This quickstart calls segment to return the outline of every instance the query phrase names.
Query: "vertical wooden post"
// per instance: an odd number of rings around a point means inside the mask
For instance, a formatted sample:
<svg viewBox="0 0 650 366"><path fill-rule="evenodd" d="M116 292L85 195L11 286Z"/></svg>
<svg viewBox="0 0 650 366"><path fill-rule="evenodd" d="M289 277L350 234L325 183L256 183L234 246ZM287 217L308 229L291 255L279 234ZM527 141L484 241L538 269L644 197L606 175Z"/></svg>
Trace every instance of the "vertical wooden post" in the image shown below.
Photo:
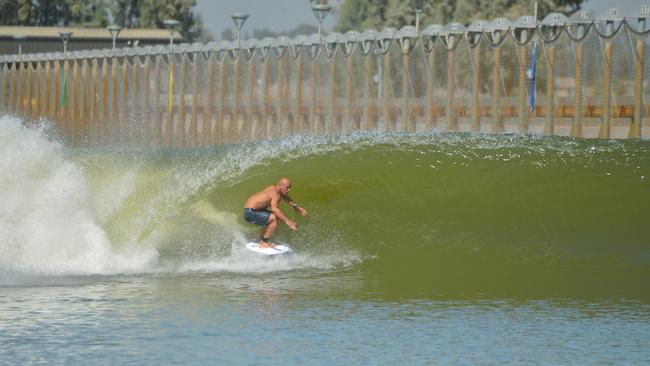
<svg viewBox="0 0 650 366"><path fill-rule="evenodd" d="M259 139L263 139L267 137L268 132L268 127L269 115L271 112L271 108L270 85L271 82L270 77L270 65L267 57L263 62L263 107L262 116L260 122L258 126L259 130L257 135Z"/></svg>
<svg viewBox="0 0 650 366"><path fill-rule="evenodd" d="M38 119L42 114L42 107L43 101L42 102L43 93L42 95L43 89L43 77L44 77L43 73L42 62L38 61L37 64L35 74L36 72L36 88L35 103L33 111L33 118Z"/></svg>
<svg viewBox="0 0 650 366"><path fill-rule="evenodd" d="M18 80L17 71L18 65L14 62L11 69L11 85L10 106L11 104L10 111L16 114L18 107Z"/></svg>
<svg viewBox="0 0 650 366"><path fill-rule="evenodd" d="M355 118L354 113L354 92L352 83L355 77L353 69L353 56L349 55L346 60L346 76L345 80L346 100L346 118L344 130L347 133L357 130Z"/></svg>
<svg viewBox="0 0 650 366"><path fill-rule="evenodd" d="M124 56L122 67L122 105L120 109L121 113L119 115L119 132L118 130L119 141L126 143L129 141L130 135L129 137L130 127L126 124L130 124L129 109L129 80L128 69L129 65L128 58Z"/></svg>
<svg viewBox="0 0 650 366"><path fill-rule="evenodd" d="M163 136L163 125L161 117L162 107L162 69L161 56L157 56L155 62L154 70L155 78L154 92L155 98L155 103L153 107L152 120L152 133L153 137L152 140L155 145L159 147L164 145Z"/></svg>
<svg viewBox="0 0 650 366"><path fill-rule="evenodd" d="M139 57L135 56L132 60L133 63L132 68L132 89L130 98L126 98L126 103L131 103L133 107L132 108L131 116L125 119L127 126L126 131L128 144L132 146L140 146L139 132L142 121L143 113L141 113L145 103L139 103L140 83L140 70ZM130 85L126 81L125 79L125 85Z"/></svg>
<svg viewBox="0 0 650 366"><path fill-rule="evenodd" d="M256 85L256 64L255 59L251 59L248 63L248 79L247 102L247 107L245 120L244 134L244 138L248 140L254 140L254 126L256 107L255 95ZM259 128L259 125L256 127Z"/></svg>
<svg viewBox="0 0 650 366"><path fill-rule="evenodd" d="M301 134L305 132L305 129L303 125L303 86L304 70L303 53L299 54L296 60L296 66L297 70L296 75L296 92L295 90L296 104L295 115L293 120L292 135Z"/></svg>
<svg viewBox="0 0 650 366"><path fill-rule="evenodd" d="M408 51L407 49L405 53L403 49L402 56L402 118L404 126L404 130L408 132L415 132L415 120L411 118L410 111L409 91L409 87L410 59Z"/></svg>
<svg viewBox="0 0 650 366"><path fill-rule="evenodd" d="M30 120L34 118L33 109L34 104L33 95L33 84L34 70L32 64L28 62L27 66L28 70L27 81L27 86L26 91L27 89L26 111L26 115Z"/></svg>
<svg viewBox="0 0 650 366"><path fill-rule="evenodd" d="M70 84L71 90L70 97L67 102L69 105L69 124L70 138L73 143L77 143L79 140L78 115L79 87L78 89L79 81L79 64L77 60L74 60L72 68L72 81Z"/></svg>
<svg viewBox="0 0 650 366"><path fill-rule="evenodd" d="M203 128L205 145L208 146L215 144L216 142L214 139L215 133L213 133L213 129L216 124L213 126L212 119L213 109L215 94L214 88L215 82L215 70L216 66L215 61L213 56L211 56L208 62L208 85L207 98L206 105L204 109L203 124Z"/></svg>
<svg viewBox="0 0 650 366"><path fill-rule="evenodd" d="M472 113L472 121L471 130L474 132L480 132L480 95L479 91L480 85L480 73L481 57L480 46L477 46L469 51L473 53L472 68L472 106L473 104Z"/></svg>
<svg viewBox="0 0 650 366"><path fill-rule="evenodd" d="M70 93L70 86L69 73L70 69L69 60L66 59L64 62L63 71L63 78L64 82L62 88L61 95L61 99L56 101L60 106L60 123L62 135L68 138L70 130L69 122L68 117L69 119Z"/></svg>
<svg viewBox="0 0 650 366"><path fill-rule="evenodd" d="M199 53L195 53L192 65L192 98L191 117L189 129L189 147L195 148L199 147L198 138L198 106L200 98L199 77L199 62L201 57L202 57Z"/></svg>
<svg viewBox="0 0 650 366"><path fill-rule="evenodd" d="M545 121L544 134L547 135L554 135L554 126L555 104L554 96L555 80L555 47L550 45L547 49L547 59L546 68L547 72L546 89L546 103L547 109Z"/></svg>
<svg viewBox="0 0 650 366"><path fill-rule="evenodd" d="M163 130L163 146L170 149L173 145L174 130L173 105L173 91L174 59L174 55L170 53L168 60L168 91L167 106L166 121Z"/></svg>
<svg viewBox="0 0 650 366"><path fill-rule="evenodd" d="M293 115L291 109L290 100L292 100L291 91L291 64L289 56L285 56L285 62L283 63L284 69L283 75L284 79L282 91L282 98L284 102L284 108L286 116L286 124L283 130L283 136L290 136L292 131Z"/></svg>
<svg viewBox="0 0 650 366"><path fill-rule="evenodd" d="M144 67L143 72L144 72L143 87L144 89L142 106L141 108L142 114L140 134L141 141L140 144L145 147L148 141L149 143L152 135L151 130L152 121L151 116L151 85L150 87L151 79L151 60L150 56L146 56L144 63Z"/></svg>
<svg viewBox="0 0 650 366"><path fill-rule="evenodd" d="M329 134L335 133L339 131L339 121L336 110L337 104L337 74L336 59L334 56L329 62L329 71L330 77L328 95L329 93L329 107L328 118L326 124L325 132Z"/></svg>
<svg viewBox="0 0 650 366"><path fill-rule="evenodd" d="M18 115L24 116L25 109L24 108L24 97L25 81L24 74L25 64L22 62L20 62L18 68L17 96L17 106L16 110Z"/></svg>
<svg viewBox="0 0 650 366"><path fill-rule="evenodd" d="M582 43L578 43L576 46L576 65L575 88L575 104L574 119L573 124L571 130L571 137L581 137L582 133L582 128L581 121L583 105L582 86L584 51Z"/></svg>
<svg viewBox="0 0 650 366"><path fill-rule="evenodd" d="M9 82L8 67L5 62L0 70L2 78L2 89L0 92L0 97L1 101L0 106L0 111L6 112L8 111L9 89Z"/></svg>
<svg viewBox="0 0 650 366"><path fill-rule="evenodd" d="M435 61L434 50L430 50L432 51L428 54L428 59L426 95L427 104L426 107L426 119L425 125L426 130L430 130L435 127L434 104L435 103L434 92Z"/></svg>
<svg viewBox="0 0 650 366"><path fill-rule="evenodd" d="M364 98L365 106L363 116L363 124L362 129L367 131L373 129L372 122L372 117L373 99L371 93L372 71L372 56L373 55L369 54L364 57Z"/></svg>
<svg viewBox="0 0 650 366"><path fill-rule="evenodd" d="M634 118L630 127L628 135L629 138L641 138L641 131L643 103L643 94L644 72L645 63L644 59L645 51L645 36L638 38L636 45L635 76L634 110Z"/></svg>
<svg viewBox="0 0 650 366"><path fill-rule="evenodd" d="M492 92L492 133L499 133L503 132L504 128L503 123L501 116L500 105L500 80L501 82L500 63L501 55L499 46L493 49L493 69Z"/></svg>
<svg viewBox="0 0 650 366"><path fill-rule="evenodd" d="M228 141L225 135L225 118L227 105L226 104L228 91L227 74L227 56L224 56L220 63L220 73L219 78L220 82L219 91L219 105L217 122L215 126L215 136L217 140L217 144L221 144Z"/></svg>
<svg viewBox="0 0 650 366"><path fill-rule="evenodd" d="M82 63L81 76L81 103L78 116L77 123L79 127L79 136L82 141L89 135L89 117L88 113L89 109L88 100L90 96L90 92L88 86L88 59L83 59Z"/></svg>
<svg viewBox="0 0 650 366"><path fill-rule="evenodd" d="M310 64L310 81L311 101L309 111L308 126L307 130L314 134L318 133L319 129L318 122L317 111L318 99L318 89L317 82L318 84L317 65L317 58L312 58Z"/></svg>
<svg viewBox="0 0 650 366"><path fill-rule="evenodd" d="M98 132L99 132L99 140L105 143L108 141L104 140L109 134L109 131L107 127L108 122L106 118L108 114L108 62L108 58L105 57L102 62L101 79L102 77L101 90L101 98L99 111L98 116L98 123L100 124Z"/></svg>
<svg viewBox="0 0 650 366"><path fill-rule="evenodd" d="M50 118L51 104L51 62L46 60L45 65L45 72L44 96L43 109L42 116L46 118Z"/></svg>
<svg viewBox="0 0 650 366"><path fill-rule="evenodd" d="M60 108L61 110L60 103L61 87L60 72L61 66L60 61L56 60L54 64L53 79L54 79L53 86L54 94L54 98L52 101L52 106L50 120L54 122L58 129L62 128L59 122Z"/></svg>
<svg viewBox="0 0 650 366"><path fill-rule="evenodd" d="M276 96L277 94L276 109L276 113L278 120L278 126L273 126L275 127L274 132L271 134L276 137L283 135L285 128L286 119L284 115L284 103L286 102L283 97L284 83L284 57L278 59L277 68L277 89Z"/></svg>
<svg viewBox="0 0 650 366"><path fill-rule="evenodd" d="M186 94L187 74L187 55L183 54L181 57L180 69L179 87L179 92L178 96L179 102L178 117L174 132L175 147L186 147L186 128L185 124L186 104L185 98Z"/></svg>
<svg viewBox="0 0 650 366"><path fill-rule="evenodd" d="M165 120L165 125L163 129L163 145L167 148L173 147L174 143L174 59L175 55L170 54L167 62L167 68L169 72L167 79L168 83L167 106L167 117Z"/></svg>
<svg viewBox="0 0 650 366"><path fill-rule="evenodd" d="M0 93L0 111L5 112L7 111L7 99L8 99L7 95L9 86L8 87L7 72L7 64L5 63L1 65L0 72L0 78L2 82Z"/></svg>
<svg viewBox="0 0 650 366"><path fill-rule="evenodd" d="M457 122L455 113L454 84L454 51L447 51L448 62L447 67L447 106L446 110L447 120L447 130L452 132L457 130Z"/></svg>
<svg viewBox="0 0 650 366"><path fill-rule="evenodd" d="M89 136L93 136L93 139L96 139L100 131L99 106L99 90L98 59L93 58L92 62L91 71L91 78L92 82L91 91L91 100L90 113L89 128L90 126Z"/></svg>
<svg viewBox="0 0 650 366"><path fill-rule="evenodd" d="M241 59L238 54L234 64L235 69L234 76L235 74L234 97L234 107L231 116L232 116L228 127L228 134L227 138L229 142L235 143L240 142L240 138L239 130L240 120L241 98L241 80L242 76L241 67Z"/></svg>
<svg viewBox="0 0 650 366"><path fill-rule="evenodd" d="M382 88L383 92L383 112L385 127L386 130L396 130L396 125L392 116L391 110L393 103L393 88L391 74L392 76L392 59L388 53L383 56L384 63L383 72Z"/></svg>
<svg viewBox="0 0 650 366"><path fill-rule="evenodd" d="M518 80L519 104L518 108L519 124L519 133L528 133L528 116L527 105L526 82L526 65L527 55L526 46L518 46L519 57L518 74L519 72Z"/></svg>
<svg viewBox="0 0 650 366"><path fill-rule="evenodd" d="M612 80L611 73L612 69L613 49L611 40L605 40L604 55L604 62L605 60L604 69L603 92L603 116L599 132L599 137L606 139L610 138L611 120L611 84Z"/></svg>
<svg viewBox="0 0 650 366"><path fill-rule="evenodd" d="M116 135L115 126L117 125L116 120L118 113L117 105L118 91L118 79L117 60L115 56L111 60L111 78L112 82L111 93L111 105L109 109L109 112L107 124L107 128L108 142L112 142Z"/></svg>

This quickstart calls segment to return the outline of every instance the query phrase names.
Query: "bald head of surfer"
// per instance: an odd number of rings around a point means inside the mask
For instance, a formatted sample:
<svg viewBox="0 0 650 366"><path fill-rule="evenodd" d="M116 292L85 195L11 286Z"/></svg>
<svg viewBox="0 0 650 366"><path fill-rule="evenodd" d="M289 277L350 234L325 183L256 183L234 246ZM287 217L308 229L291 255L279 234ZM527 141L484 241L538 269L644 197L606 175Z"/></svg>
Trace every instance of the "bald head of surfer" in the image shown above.
<svg viewBox="0 0 650 366"><path fill-rule="evenodd" d="M307 215L307 211L302 207L296 203L288 196L291 189L291 182L288 178L284 177L279 179L278 184L268 186L261 191L254 194L247 199L244 206L244 217L247 222L261 226L259 248L273 248L273 244L269 241L278 224L278 220L283 221L292 231L297 229L296 223L292 221L280 210L279 205L280 201L284 201L292 207L294 211L303 216Z"/></svg>

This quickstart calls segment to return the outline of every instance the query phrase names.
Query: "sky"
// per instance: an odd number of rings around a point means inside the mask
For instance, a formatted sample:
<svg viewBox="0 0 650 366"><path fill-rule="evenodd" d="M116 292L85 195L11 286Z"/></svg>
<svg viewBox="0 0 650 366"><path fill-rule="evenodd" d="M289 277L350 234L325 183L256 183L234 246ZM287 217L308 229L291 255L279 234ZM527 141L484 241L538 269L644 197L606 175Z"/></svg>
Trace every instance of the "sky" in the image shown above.
<svg viewBox="0 0 650 366"><path fill-rule="evenodd" d="M317 24L315 17L311 9L309 0L197 0L197 12L201 14L204 25L214 36L216 41L220 39L222 31L228 28L235 28L229 14L238 12L251 14L244 27L243 31L266 28L276 32L291 30L300 24ZM582 8L594 10L598 14L602 14L609 8L613 6L617 7L623 12L635 12L644 4L650 5L650 0L589 0L583 3ZM324 24L324 29L329 32L335 26L336 17L330 14ZM330 4L335 6L341 4L342 0L330 0Z"/></svg>

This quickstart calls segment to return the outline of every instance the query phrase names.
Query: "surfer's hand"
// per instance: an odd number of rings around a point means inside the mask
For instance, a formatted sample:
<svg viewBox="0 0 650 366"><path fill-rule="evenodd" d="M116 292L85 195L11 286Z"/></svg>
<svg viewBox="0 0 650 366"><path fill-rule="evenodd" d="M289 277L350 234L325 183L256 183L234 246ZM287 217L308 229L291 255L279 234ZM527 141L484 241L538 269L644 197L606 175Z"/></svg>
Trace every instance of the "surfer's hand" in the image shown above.
<svg viewBox="0 0 650 366"><path fill-rule="evenodd" d="M299 212L302 216L306 216L307 214L307 209L306 211L303 207L299 206L297 206L293 208L295 209L295 210Z"/></svg>
<svg viewBox="0 0 650 366"><path fill-rule="evenodd" d="M295 231L297 229L296 224L292 221L291 220L287 220L286 223L287 225L290 229Z"/></svg>

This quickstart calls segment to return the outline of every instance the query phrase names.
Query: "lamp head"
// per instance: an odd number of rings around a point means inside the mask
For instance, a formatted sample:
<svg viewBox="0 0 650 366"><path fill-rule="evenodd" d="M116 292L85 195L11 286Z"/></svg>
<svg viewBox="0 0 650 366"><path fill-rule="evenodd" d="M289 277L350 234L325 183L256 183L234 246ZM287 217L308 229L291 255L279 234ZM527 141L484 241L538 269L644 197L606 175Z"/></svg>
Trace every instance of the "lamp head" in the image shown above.
<svg viewBox="0 0 650 366"><path fill-rule="evenodd" d="M232 15L231 13L231 17L237 28L237 29L241 30L244 25L244 24L249 17L249 14L241 13L233 13Z"/></svg>
<svg viewBox="0 0 650 366"><path fill-rule="evenodd" d="M65 42L69 41L71 39L73 32L59 32L60 38Z"/></svg>
<svg viewBox="0 0 650 366"><path fill-rule="evenodd" d="M314 4L313 6L312 4L312 9L319 23L322 23L327 16L331 10L332 7L328 5L322 4Z"/></svg>

